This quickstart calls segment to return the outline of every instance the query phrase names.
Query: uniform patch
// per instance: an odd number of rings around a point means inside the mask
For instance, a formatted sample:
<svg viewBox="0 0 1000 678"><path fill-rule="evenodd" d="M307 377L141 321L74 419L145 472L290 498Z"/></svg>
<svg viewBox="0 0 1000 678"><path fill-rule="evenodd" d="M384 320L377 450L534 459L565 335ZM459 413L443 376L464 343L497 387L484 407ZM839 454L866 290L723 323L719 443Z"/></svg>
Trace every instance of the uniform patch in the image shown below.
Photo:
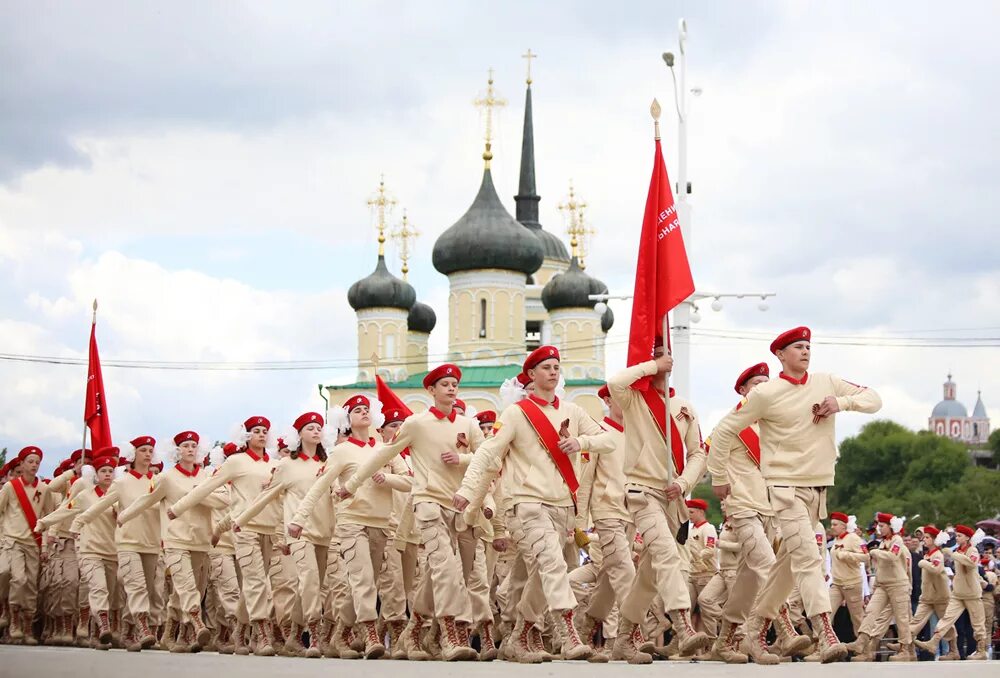
<svg viewBox="0 0 1000 678"><path fill-rule="evenodd" d="M860 549L861 547L861 552L867 554L868 552L868 548L866 544L861 544Z"/></svg>
<svg viewBox="0 0 1000 678"><path fill-rule="evenodd" d="M900 552L900 548L898 544L893 544L890 550L892 554L896 555Z"/></svg>
<svg viewBox="0 0 1000 678"><path fill-rule="evenodd" d="M708 536L706 540L706 547L709 548L714 548L716 543L716 541L715 537L709 536Z"/></svg>
<svg viewBox="0 0 1000 678"><path fill-rule="evenodd" d="M933 559L931 562L934 567L937 567L941 565L941 561L937 559Z"/></svg>
<svg viewBox="0 0 1000 678"><path fill-rule="evenodd" d="M495 435L502 428L503 424L498 420L493 424L492 431Z"/></svg>

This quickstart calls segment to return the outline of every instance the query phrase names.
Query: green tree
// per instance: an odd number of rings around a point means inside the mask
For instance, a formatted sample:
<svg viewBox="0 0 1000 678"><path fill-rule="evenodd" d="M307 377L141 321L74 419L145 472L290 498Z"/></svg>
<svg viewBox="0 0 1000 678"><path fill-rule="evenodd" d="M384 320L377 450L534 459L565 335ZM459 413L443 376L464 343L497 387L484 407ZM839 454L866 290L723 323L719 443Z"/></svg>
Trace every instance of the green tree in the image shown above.
<svg viewBox="0 0 1000 678"><path fill-rule="evenodd" d="M988 438L988 448L992 451L994 464L998 467L1000 467L1000 428L993 431Z"/></svg>

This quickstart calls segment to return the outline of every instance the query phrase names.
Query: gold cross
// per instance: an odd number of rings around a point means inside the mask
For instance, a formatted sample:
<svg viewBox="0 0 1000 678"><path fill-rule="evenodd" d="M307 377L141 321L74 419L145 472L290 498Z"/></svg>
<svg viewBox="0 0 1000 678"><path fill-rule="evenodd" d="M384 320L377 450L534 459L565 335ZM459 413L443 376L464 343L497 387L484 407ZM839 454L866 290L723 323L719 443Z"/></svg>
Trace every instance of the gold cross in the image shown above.
<svg viewBox="0 0 1000 678"><path fill-rule="evenodd" d="M532 52L530 48L529 48L526 53L522 55L522 58L526 59L527 63L527 77L526 81L529 86L532 84L531 71L531 60L538 57L538 55Z"/></svg>
<svg viewBox="0 0 1000 678"><path fill-rule="evenodd" d="M579 257L579 237L583 235L582 224L582 211L587 207L586 203L577 199L573 187L572 180L570 180L569 191L569 195L563 202L558 205L558 209L563 212L568 216L567 234L571 236L571 252L573 257Z"/></svg>
<svg viewBox="0 0 1000 678"><path fill-rule="evenodd" d="M493 86L493 79L494 71L492 67L489 70L488 85L485 96L475 99L473 103L478 107L485 109L486 118L485 137L485 150L483 154L483 158L485 162L485 167L489 169L491 160L493 156L491 151L492 131L492 118L493 108L502 107L506 105L506 100L496 96Z"/></svg>
<svg viewBox="0 0 1000 678"><path fill-rule="evenodd" d="M418 237L420 234L418 230L410 225L406 211L404 208L401 223L396 226L391 233L391 237L399 243L399 254L402 264L402 272L403 280L406 280L409 269L408 262L411 252L411 241Z"/></svg>
<svg viewBox="0 0 1000 678"><path fill-rule="evenodd" d="M384 256L385 231L387 227L388 218L397 203L398 202L385 191L384 174L380 176L379 188L376 193L367 201L367 205L375 212L376 223L376 227L378 231L379 256Z"/></svg>

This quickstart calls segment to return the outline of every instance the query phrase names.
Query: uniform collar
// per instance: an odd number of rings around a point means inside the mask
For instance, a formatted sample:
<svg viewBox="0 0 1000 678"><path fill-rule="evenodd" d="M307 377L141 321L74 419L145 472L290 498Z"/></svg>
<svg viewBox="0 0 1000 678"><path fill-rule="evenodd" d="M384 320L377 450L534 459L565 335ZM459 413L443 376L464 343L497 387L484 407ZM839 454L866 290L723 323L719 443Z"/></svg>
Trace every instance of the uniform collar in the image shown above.
<svg viewBox="0 0 1000 678"><path fill-rule="evenodd" d="M357 439L353 437L349 437L347 441L359 447L365 447L366 443ZM375 437L370 437L367 443L367 446L374 447L376 443Z"/></svg>
<svg viewBox="0 0 1000 678"><path fill-rule="evenodd" d="M696 528L700 528L703 525L707 523L707 520L704 520L694 524L695 529Z"/></svg>
<svg viewBox="0 0 1000 678"><path fill-rule="evenodd" d="M303 452L299 452L298 458L303 461L313 461L320 462L321 460L318 455L312 456L307 455Z"/></svg>
<svg viewBox="0 0 1000 678"><path fill-rule="evenodd" d="M99 498L104 496L105 492L100 486L95 486L94 489L95 493Z"/></svg>
<svg viewBox="0 0 1000 678"><path fill-rule="evenodd" d="M845 531L845 532L841 534L836 537L837 540L841 540L845 538L849 533Z"/></svg>
<svg viewBox="0 0 1000 678"><path fill-rule="evenodd" d="M269 461L269 457L266 451L260 456L253 452L251 448L247 447L245 452L249 457L255 461L262 461L267 462Z"/></svg>
<svg viewBox="0 0 1000 678"><path fill-rule="evenodd" d="M783 379L795 385L806 385L808 378L808 372L804 373L800 380L795 379L787 375L783 371L779 373L779 378Z"/></svg>
<svg viewBox="0 0 1000 678"><path fill-rule="evenodd" d="M927 552L927 555L932 555L940 551L940 549L939 548L935 546L933 549Z"/></svg>
<svg viewBox="0 0 1000 678"><path fill-rule="evenodd" d="M620 432L624 431L623 425L619 424L609 417L605 417L604 422L616 430Z"/></svg>
<svg viewBox="0 0 1000 678"><path fill-rule="evenodd" d="M193 471L188 471L178 464L174 467L178 472L187 477L196 477L200 470L200 466L194 465Z"/></svg>
<svg viewBox="0 0 1000 678"><path fill-rule="evenodd" d="M528 395L528 399L541 407L550 406L558 410L560 401L558 397L554 396L551 403L537 396L533 393Z"/></svg>
<svg viewBox="0 0 1000 678"><path fill-rule="evenodd" d="M141 474L133 469L128 469L128 473L137 479L141 479L145 477L147 479L152 479L153 475L152 471L149 471L145 474Z"/></svg>
<svg viewBox="0 0 1000 678"><path fill-rule="evenodd" d="M457 413L453 406L452 410L447 414L447 415L434 406L433 406L428 409L437 420L441 420L446 418L452 423L454 422L457 416Z"/></svg>

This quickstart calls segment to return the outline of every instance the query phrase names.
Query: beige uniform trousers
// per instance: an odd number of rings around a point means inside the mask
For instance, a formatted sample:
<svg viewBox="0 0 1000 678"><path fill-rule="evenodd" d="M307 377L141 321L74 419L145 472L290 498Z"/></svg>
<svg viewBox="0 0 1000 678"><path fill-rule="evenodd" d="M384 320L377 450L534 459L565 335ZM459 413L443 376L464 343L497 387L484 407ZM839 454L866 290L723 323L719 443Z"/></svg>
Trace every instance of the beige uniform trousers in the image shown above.
<svg viewBox="0 0 1000 678"><path fill-rule="evenodd" d="M619 519L601 519L594 522L595 532L600 545L601 561L596 582L586 612L589 616L600 621L606 621L616 603L621 604L632 585L636 572L632 559L631 545L635 532L635 527Z"/></svg>
<svg viewBox="0 0 1000 678"><path fill-rule="evenodd" d="M940 621L945 615L948 607L948 600L930 601L925 601L922 599L918 601L917 607L912 616L910 626L910 631L912 636L918 635L923 629L929 621L932 614L936 615ZM956 642L956 633L953 627L945 635L945 639L949 641L949 646ZM880 636L888 626L888 617L885 622L885 628L882 628L881 624L877 625L876 630Z"/></svg>
<svg viewBox="0 0 1000 678"><path fill-rule="evenodd" d="M409 543L400 543L397 539L397 545L403 545L402 549L397 548L400 554L400 565L407 606L412 610L415 597L416 588L419 578L422 574L424 568L418 566L420 548L418 545Z"/></svg>
<svg viewBox="0 0 1000 678"><path fill-rule="evenodd" d="M294 619L298 621L302 621L302 613L300 605L300 600L297 594L298 580L294 561L290 554L285 554L284 549L279 543L280 536L276 535L271 540L272 546L268 574L272 595L274 616L279 625L286 625Z"/></svg>
<svg viewBox="0 0 1000 678"><path fill-rule="evenodd" d="M148 614L152 621L154 609L161 616L164 605L163 588L156 585L159 554L141 553L130 551L118 551L118 579L125 592L126 602L126 610L129 615Z"/></svg>
<svg viewBox="0 0 1000 678"><path fill-rule="evenodd" d="M765 618L774 619L794 588L798 583L806 613L808 617L831 612L829 593L823 569L823 562L816 545L814 525L826 516L826 489L810 487L769 487L768 492L770 503L782 536L782 540L773 568L760 593L756 608L757 614Z"/></svg>
<svg viewBox="0 0 1000 678"><path fill-rule="evenodd" d="M702 590L699 596L699 604L702 625L709 636L715 639L718 635L724 608L732 591L737 578L735 570L727 570L716 573Z"/></svg>
<svg viewBox="0 0 1000 678"><path fill-rule="evenodd" d="M487 570L486 545L478 531L470 528L465 532L474 533L472 539L462 538L458 540L459 552L462 562L463 576L470 603L471 617L470 621L475 624L493 620L489 595L490 588Z"/></svg>
<svg viewBox="0 0 1000 678"><path fill-rule="evenodd" d="M332 622L338 619L345 606L349 607L353 605L345 566L340 554L340 541L333 537L329 547L325 580L327 593L323 604L324 612L324 618Z"/></svg>
<svg viewBox="0 0 1000 678"><path fill-rule="evenodd" d="M323 615L323 604L327 596L326 572L328 568L329 546L316 544L302 539L290 542L291 556L295 564L294 570L297 574L297 592L301 605L302 619L295 622L304 624L319 622Z"/></svg>
<svg viewBox="0 0 1000 678"><path fill-rule="evenodd" d="M378 579L378 588L380 595L380 618L383 622L400 621L406 620L406 606L407 602L405 582L402 561L402 552L396 549L391 530L386 535L387 539L384 556Z"/></svg>
<svg viewBox="0 0 1000 678"><path fill-rule="evenodd" d="M340 552L345 566L351 597L342 607L340 611L341 619L348 625L377 621L377 598L376 573L380 570L387 538L385 530L356 524L339 522L335 528L340 542Z"/></svg>
<svg viewBox="0 0 1000 678"><path fill-rule="evenodd" d="M49 559L50 571L52 579L52 591L50 591L51 614L57 616L67 616L75 614L78 608L78 593L80 578L78 558L74 539L58 537Z"/></svg>
<svg viewBox="0 0 1000 678"><path fill-rule="evenodd" d="M94 614L103 611L108 612L119 609L121 602L117 597L118 585L118 564L116 560L106 559L92 555L85 555L80 557L79 564L82 578L87 582L89 597L89 606Z"/></svg>
<svg viewBox="0 0 1000 678"><path fill-rule="evenodd" d="M865 609L863 597L863 588L861 584L854 586L843 586L832 583L829 594L831 605L831 611L835 614L842 604L846 606L851 618L853 630L856 636L859 631L865 615Z"/></svg>
<svg viewBox="0 0 1000 678"><path fill-rule="evenodd" d="M876 634L876 626L885 611L889 611L895 620L899 635L900 644L907 645L912 644L910 595L911 589L909 583L905 582L900 584L876 585L865 612L865 616L858 633L864 633L871 637L879 637L882 633Z"/></svg>
<svg viewBox="0 0 1000 678"><path fill-rule="evenodd" d="M209 587L217 607L223 618L231 621L237 618L240 599L240 590L234 555L218 553L209 553Z"/></svg>
<svg viewBox="0 0 1000 678"><path fill-rule="evenodd" d="M996 606L995 592L984 592L982 599L984 610L984 629L987 638L992 638L993 634L993 628L995 620Z"/></svg>
<svg viewBox="0 0 1000 678"><path fill-rule="evenodd" d="M708 585L716 574L704 574L693 575L689 574L688 579L688 585L689 597L693 609L699 605L701 593ZM699 618L699 625L702 623ZM697 611L701 614L701 610Z"/></svg>
<svg viewBox="0 0 1000 678"><path fill-rule="evenodd" d="M257 533L245 530L234 533L235 540L236 557L242 582L242 593L250 622L264 621L271 619L272 603L272 592L268 572L272 563L273 540L272 535Z"/></svg>
<svg viewBox="0 0 1000 678"><path fill-rule="evenodd" d="M36 612L38 597L38 589L41 565L40 550L33 540L30 544L12 540L7 542L7 561L9 569L9 605L19 607L26 615Z"/></svg>
<svg viewBox="0 0 1000 678"><path fill-rule="evenodd" d="M454 617L463 621L471 621L471 606L464 578L465 568L462 553L471 550L474 559L475 537L473 530L456 530L456 521L460 515L433 502L418 502L413 507L415 524L421 538L421 548L426 559L427 571L416 592L414 603L414 611L424 617Z"/></svg>
<svg viewBox="0 0 1000 678"><path fill-rule="evenodd" d="M646 619L646 613L657 593L662 601L662 607L669 611L690 608L691 604L687 585L681 569L681 554L667 519L669 502L664 491L629 484L626 495L626 505L632 516L636 531L642 535L644 546L634 581L620 607L620 615L629 623L639 623Z"/></svg>
<svg viewBox="0 0 1000 678"><path fill-rule="evenodd" d="M548 610L555 613L574 608L577 602L570 586L564 551L565 536L573 531L575 525L572 507L559 507L538 503L520 503L507 512L507 525L523 559L528 579L517 611L528 621L535 622L541 621L541 617L536 616L538 611L537 590L532 585L532 578L539 585Z"/></svg>
<svg viewBox="0 0 1000 678"><path fill-rule="evenodd" d="M967 610L977 645L981 650L986 647L987 639L985 625L985 615L981 598L971 599L959 599L951 596L944 615L938 622L934 635L940 638L952 630L955 624L963 612Z"/></svg>
<svg viewBox="0 0 1000 678"><path fill-rule="evenodd" d="M727 622L742 624L750 613L761 589L770 573L776 558L766 532L763 520L759 515L730 518L732 528L741 547L736 572L736 576L723 609L723 617Z"/></svg>
<svg viewBox="0 0 1000 678"><path fill-rule="evenodd" d="M207 552L167 548L165 552L165 565L170 570L173 591L172 598L176 610L183 615L179 618L185 621L190 620L191 614L201 614L201 602L207 587L209 572L209 556Z"/></svg>

